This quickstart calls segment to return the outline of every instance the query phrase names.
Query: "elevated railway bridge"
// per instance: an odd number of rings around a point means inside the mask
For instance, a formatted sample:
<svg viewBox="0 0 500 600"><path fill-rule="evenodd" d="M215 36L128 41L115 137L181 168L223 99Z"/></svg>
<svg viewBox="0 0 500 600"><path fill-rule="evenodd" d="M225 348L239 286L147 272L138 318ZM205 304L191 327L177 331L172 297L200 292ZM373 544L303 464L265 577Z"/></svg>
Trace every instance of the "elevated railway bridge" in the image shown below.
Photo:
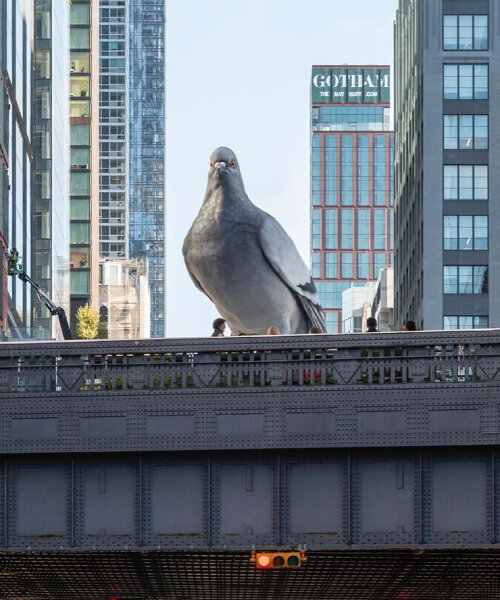
<svg viewBox="0 0 500 600"><path fill-rule="evenodd" d="M3 343L0 349L0 597L21 600L95 599L188 600L490 600L500 599L500 453L499 448L500 330L475 331L118 341ZM307 562L298 569L258 569L250 561L251 550L291 550L306 549Z"/></svg>

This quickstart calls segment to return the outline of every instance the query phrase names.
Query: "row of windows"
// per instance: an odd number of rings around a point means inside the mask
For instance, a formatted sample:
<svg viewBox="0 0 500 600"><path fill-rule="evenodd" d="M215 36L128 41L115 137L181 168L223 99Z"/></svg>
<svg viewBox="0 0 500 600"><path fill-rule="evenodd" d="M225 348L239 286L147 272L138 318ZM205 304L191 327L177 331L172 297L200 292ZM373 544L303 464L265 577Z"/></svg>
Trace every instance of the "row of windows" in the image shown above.
<svg viewBox="0 0 500 600"><path fill-rule="evenodd" d="M488 50L488 15L466 15L443 15L443 50Z"/></svg>
<svg viewBox="0 0 500 600"><path fill-rule="evenodd" d="M449 266L443 266L443 292L446 294L484 294L488 293L488 266L451 265Z"/></svg>
<svg viewBox="0 0 500 600"><path fill-rule="evenodd" d="M443 165L444 197L445 200L488 200L488 165Z"/></svg>
<svg viewBox="0 0 500 600"><path fill-rule="evenodd" d="M443 115L443 126L444 150L450 150L461 149L465 150L480 149L488 149L488 115L474 115L462 114L460 115Z"/></svg>
<svg viewBox="0 0 500 600"><path fill-rule="evenodd" d="M319 205L321 201L321 172L324 168L325 202L327 206L336 206L339 193L341 205L352 206L354 201L354 188L357 181L357 205L368 206L372 198L374 206L383 206L387 204L387 195L392 205L392 195L393 175L391 165L386 154L386 136L373 136L373 146L369 146L370 138L366 135L360 135L357 139L357 174L354 170L353 141L353 136L341 136L341 152L337 147L337 136L325 136L325 161L321 162L320 140L319 136L314 136L311 160L311 188L313 205ZM338 160L340 158L340 190L337 189L339 183L337 174ZM373 179L370 181L370 163L372 167ZM391 138L390 148L391 154L393 150Z"/></svg>
<svg viewBox="0 0 500 600"><path fill-rule="evenodd" d="M370 273L370 254L357 254L357 263L356 276L354 273L354 258L353 253L340 253L340 278L347 279L377 279L380 269L384 268L387 264L386 253L373 253L372 269ZM329 279L336 279L339 277L338 262L338 253L328 252L324 254L324 277L321 273L321 253L313 253L311 258L312 272L313 278L318 279L322 278ZM394 257L391 253L391 265Z"/></svg>
<svg viewBox="0 0 500 600"><path fill-rule="evenodd" d="M387 211L383 210L360 209L356 211L357 221L357 250L363 250L376 249L381 250L386 249L388 241L391 250L393 247L393 212L389 212L390 226L389 232L387 230L386 223ZM340 236L340 249L354 250L354 225L352 209L341 209L340 214L340 230L338 234L338 211L334 209L326 209L324 213L324 249L338 249L338 236ZM311 233L313 249L322 249L321 209L313 209ZM372 232L370 228L370 219L372 223ZM389 233L389 240L387 239Z"/></svg>
<svg viewBox="0 0 500 600"><path fill-rule="evenodd" d="M488 64L446 64L443 68L443 88L444 99L488 99Z"/></svg>
<svg viewBox="0 0 500 600"><path fill-rule="evenodd" d="M457 215L449 215L443 217L443 250L488 250L488 216Z"/></svg>
<svg viewBox="0 0 500 600"><path fill-rule="evenodd" d="M487 328L488 326L488 316L465 315L455 316L446 315L443 319L443 328L446 330L468 329Z"/></svg>

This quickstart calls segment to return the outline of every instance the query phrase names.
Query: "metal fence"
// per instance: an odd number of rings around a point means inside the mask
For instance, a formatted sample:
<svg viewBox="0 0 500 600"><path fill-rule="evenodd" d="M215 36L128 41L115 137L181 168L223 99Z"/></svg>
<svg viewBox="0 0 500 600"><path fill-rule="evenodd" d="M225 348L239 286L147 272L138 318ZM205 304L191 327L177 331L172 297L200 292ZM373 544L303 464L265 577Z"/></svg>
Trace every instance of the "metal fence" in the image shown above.
<svg viewBox="0 0 500 600"><path fill-rule="evenodd" d="M500 368L500 330L486 330L449 332L433 331L406 333L335 335L284 336L143 340L5 343L0 345L0 395L26 392L103 393L119 390L135 392L152 390L175 391L180 389L289 387L332 386L397 385L462 383L467 384L496 381Z"/></svg>

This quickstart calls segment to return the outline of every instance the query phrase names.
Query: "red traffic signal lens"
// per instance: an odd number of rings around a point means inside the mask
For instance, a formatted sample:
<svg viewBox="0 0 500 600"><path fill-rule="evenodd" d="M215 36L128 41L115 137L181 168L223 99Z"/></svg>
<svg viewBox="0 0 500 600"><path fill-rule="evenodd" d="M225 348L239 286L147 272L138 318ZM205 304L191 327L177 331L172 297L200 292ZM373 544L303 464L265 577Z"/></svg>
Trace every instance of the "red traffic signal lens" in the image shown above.
<svg viewBox="0 0 500 600"><path fill-rule="evenodd" d="M269 568L270 566L271 560L268 554L261 554L257 556L257 564L258 568Z"/></svg>

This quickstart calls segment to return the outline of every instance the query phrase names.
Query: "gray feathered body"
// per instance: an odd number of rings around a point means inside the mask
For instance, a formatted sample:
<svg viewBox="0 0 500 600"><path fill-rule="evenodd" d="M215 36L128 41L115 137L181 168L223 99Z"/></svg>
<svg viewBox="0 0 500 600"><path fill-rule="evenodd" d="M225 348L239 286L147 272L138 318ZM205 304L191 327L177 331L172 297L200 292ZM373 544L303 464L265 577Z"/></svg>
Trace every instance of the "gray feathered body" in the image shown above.
<svg viewBox="0 0 500 600"><path fill-rule="evenodd" d="M246 334L265 334L270 326L277 326L281 333L306 333L313 323L316 327L323 317L318 302L319 318L308 318L308 298L300 297L276 271L273 252L266 252L266 244L280 244L280 236L285 235L288 244L293 243L275 220L251 202L237 178L221 180L213 176L209 181L204 202L184 241L183 252L188 270L196 285L213 301L222 317L227 321L233 335ZM314 288L307 270L309 281L303 283ZM283 248L284 252L289 254L288 248ZM274 226L278 233L274 234Z"/></svg>

